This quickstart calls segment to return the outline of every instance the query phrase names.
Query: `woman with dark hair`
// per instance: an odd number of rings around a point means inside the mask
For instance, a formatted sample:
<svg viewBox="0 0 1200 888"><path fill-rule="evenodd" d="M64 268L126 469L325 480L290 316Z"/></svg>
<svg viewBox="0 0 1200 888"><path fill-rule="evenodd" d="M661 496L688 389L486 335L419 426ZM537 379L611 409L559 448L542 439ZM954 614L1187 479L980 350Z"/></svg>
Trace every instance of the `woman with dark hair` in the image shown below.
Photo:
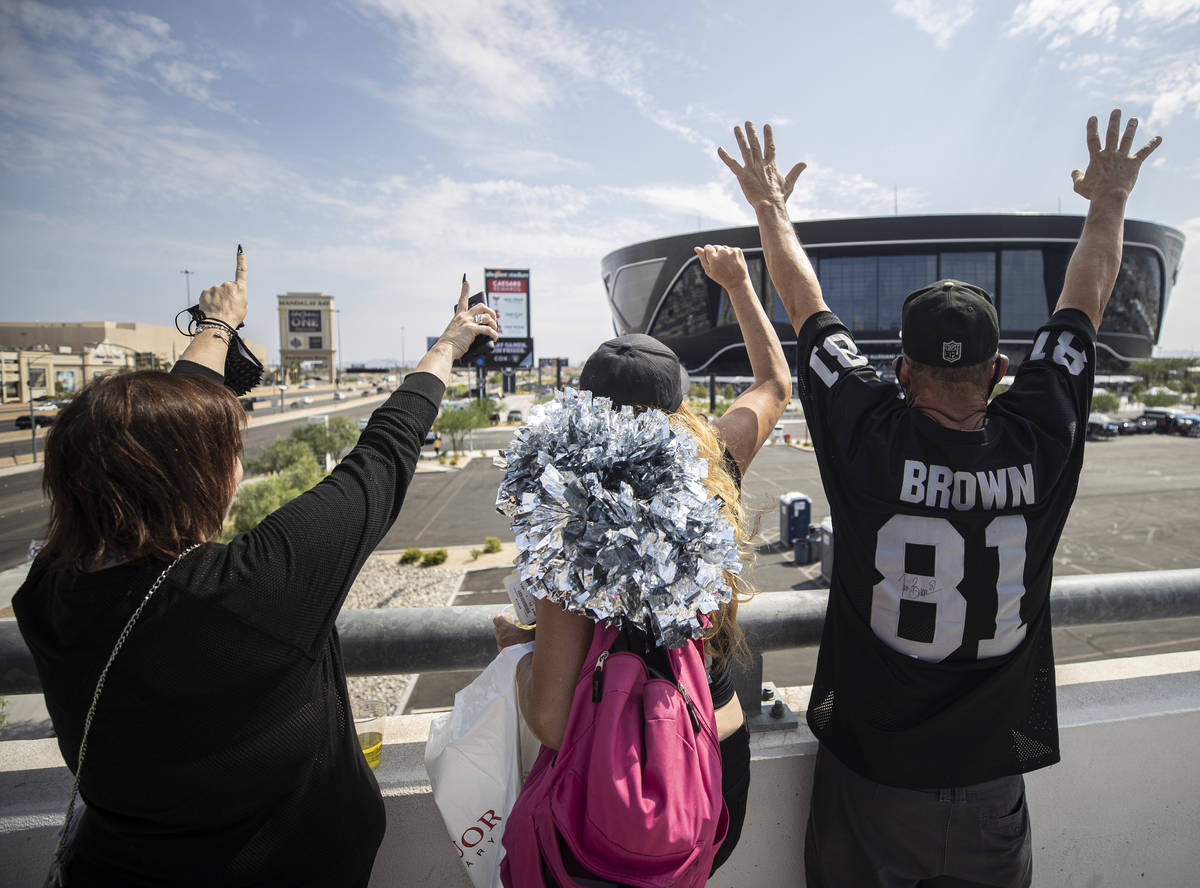
<svg viewBox="0 0 1200 888"><path fill-rule="evenodd" d="M587 361L580 375L580 389L610 400L613 408L656 409L667 413L671 427L694 439L698 455L707 460L706 490L721 501L721 509L735 530L739 551L744 551L749 532L739 493L742 479L791 397L790 373L779 340L752 286L741 249L708 245L695 250L706 273L727 291L742 332L755 380L718 419L710 421L687 406L688 377L675 354L658 340L643 334L629 334L603 343ZM520 709L531 729L545 747L560 749L580 673L597 625L588 616L569 611L550 597L536 598L536 632L518 628L503 614L493 621L499 648L536 638L535 649L518 664L517 675ZM749 781L749 737L730 672L730 662L746 649L744 638L736 622L737 602L748 598L749 586L738 574L726 569L723 578L734 594L714 612L705 640L709 680L722 761L722 794L730 814L728 832L711 868L715 871L728 857L738 842L745 813ZM589 885L614 885L590 876L575 865L576 873Z"/></svg>
<svg viewBox="0 0 1200 888"><path fill-rule="evenodd" d="M67 885L213 885L366 886L386 824L382 799L354 733L335 618L358 571L399 513L423 440L437 413L450 367L478 335L497 337L495 312L481 305L468 309L465 275L456 314L435 345L373 416L355 447L327 478L226 545L215 543L240 478L244 415L236 397L221 384L230 337L246 313L245 258L239 246L236 280L204 291L198 304L205 319L171 374L145 371L97 379L65 408L48 436L43 481L51 509L49 539L12 604L36 664L61 751L87 803L61 869ZM102 696L89 717L97 680L110 658Z"/></svg>

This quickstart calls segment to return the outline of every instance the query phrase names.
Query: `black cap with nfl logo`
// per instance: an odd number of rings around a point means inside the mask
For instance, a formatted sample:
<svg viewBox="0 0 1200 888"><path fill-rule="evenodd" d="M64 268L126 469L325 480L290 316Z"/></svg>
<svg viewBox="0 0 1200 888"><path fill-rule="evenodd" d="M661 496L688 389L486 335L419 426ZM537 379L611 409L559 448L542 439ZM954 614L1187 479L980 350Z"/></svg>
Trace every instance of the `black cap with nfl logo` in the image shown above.
<svg viewBox="0 0 1200 888"><path fill-rule="evenodd" d="M946 278L910 293L903 304L901 334L902 350L906 357L925 365L945 367L970 366L992 359L997 353L999 337L997 314L988 291L974 285Z"/></svg>

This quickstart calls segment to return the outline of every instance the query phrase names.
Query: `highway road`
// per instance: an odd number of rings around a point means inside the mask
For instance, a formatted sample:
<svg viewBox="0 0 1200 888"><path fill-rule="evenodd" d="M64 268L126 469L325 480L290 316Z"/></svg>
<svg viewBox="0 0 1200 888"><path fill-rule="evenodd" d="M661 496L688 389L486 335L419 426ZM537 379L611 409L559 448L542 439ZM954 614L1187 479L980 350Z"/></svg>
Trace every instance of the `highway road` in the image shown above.
<svg viewBox="0 0 1200 888"><path fill-rule="evenodd" d="M41 468L0 474L0 570L15 566L26 559L30 541L45 537L48 512L41 490ZM278 437L288 435L294 426L307 422L312 408L325 408L321 412L330 415L343 415L355 419L368 416L384 399L385 395L375 395L370 399L336 401L330 396L320 400L314 397L314 405L306 405L304 415L270 424L249 427L246 434L245 453L252 455ZM277 409L266 410L255 409L254 419L279 413ZM24 447L29 447L29 432L18 433L24 436ZM0 448L7 444L4 440L10 433L4 433L0 438Z"/></svg>

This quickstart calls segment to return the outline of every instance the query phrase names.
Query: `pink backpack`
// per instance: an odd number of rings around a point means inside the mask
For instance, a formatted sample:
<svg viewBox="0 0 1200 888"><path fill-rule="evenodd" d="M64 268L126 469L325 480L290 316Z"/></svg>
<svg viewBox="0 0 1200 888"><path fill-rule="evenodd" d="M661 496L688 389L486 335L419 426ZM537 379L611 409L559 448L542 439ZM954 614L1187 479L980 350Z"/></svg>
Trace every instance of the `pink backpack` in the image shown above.
<svg viewBox="0 0 1200 888"><path fill-rule="evenodd" d="M509 888L545 888L544 871L562 888L576 885L568 871L580 867L593 877L640 888L703 887L729 824L721 790L721 759L701 640L678 649L643 652L644 635L636 630L623 631L597 624L578 682L560 751L543 747L508 818L503 838L502 882Z"/></svg>

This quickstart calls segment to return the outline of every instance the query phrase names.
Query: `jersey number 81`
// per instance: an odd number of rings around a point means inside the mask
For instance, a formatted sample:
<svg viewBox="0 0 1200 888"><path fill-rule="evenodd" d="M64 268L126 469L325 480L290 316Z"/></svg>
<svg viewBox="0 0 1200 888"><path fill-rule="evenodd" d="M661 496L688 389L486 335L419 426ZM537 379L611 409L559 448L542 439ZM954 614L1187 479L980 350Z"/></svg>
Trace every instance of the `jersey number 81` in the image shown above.
<svg viewBox="0 0 1200 888"><path fill-rule="evenodd" d="M962 647L966 624L967 601L958 589L971 565L963 536L947 519L896 514L877 531L875 568L885 578L873 587L870 625L877 636L895 650L925 661L940 662ZM1021 617L1021 600L1025 593L1024 582L1026 523L1021 515L996 516L985 528L985 546L998 549L999 571L996 585L997 605L994 635L978 642L977 658L1000 656L1014 650L1026 636L1026 626ZM932 641L920 641L900 635L901 601L936 606ZM933 550L933 576L908 574L905 549L912 544Z"/></svg>

